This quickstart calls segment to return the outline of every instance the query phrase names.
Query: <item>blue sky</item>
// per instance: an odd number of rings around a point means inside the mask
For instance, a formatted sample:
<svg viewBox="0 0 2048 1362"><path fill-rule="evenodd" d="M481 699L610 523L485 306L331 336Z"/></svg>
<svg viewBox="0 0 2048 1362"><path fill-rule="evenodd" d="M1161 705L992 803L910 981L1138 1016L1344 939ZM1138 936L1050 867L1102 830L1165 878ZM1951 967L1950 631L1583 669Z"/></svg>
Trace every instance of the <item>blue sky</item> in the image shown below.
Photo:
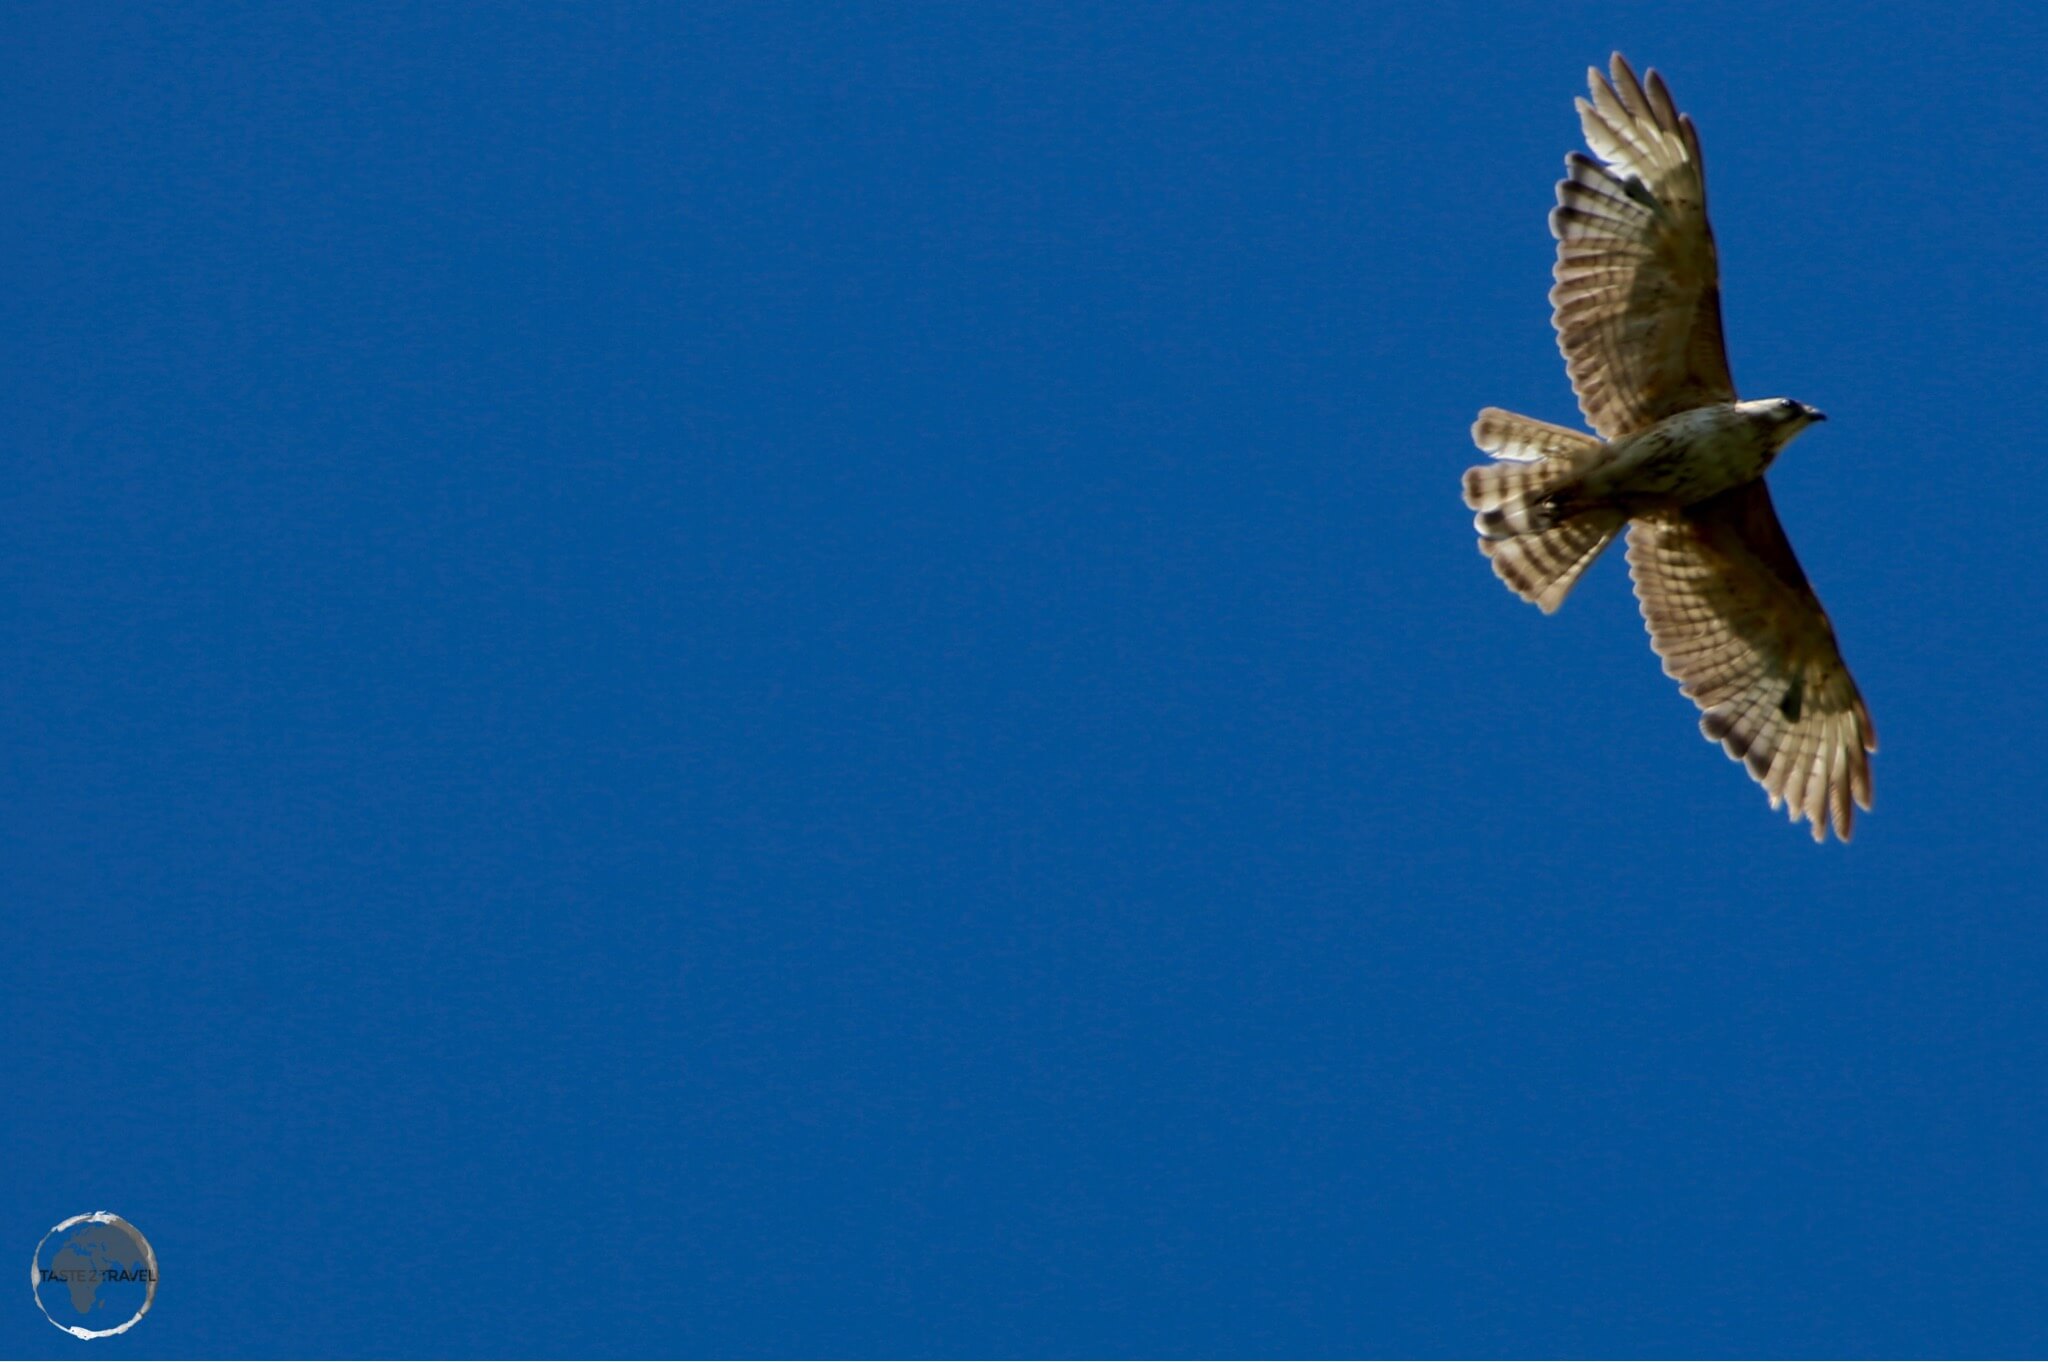
<svg viewBox="0 0 2048 1362"><path fill-rule="evenodd" d="M5 17L6 268L5 902L15 925L0 981L14 1024L0 1104L0 1250L84 1210L115 1210L152 1238L164 1280L153 1315L101 1355L2036 1355L2048 1347L2041 832L2043 626L2031 540L2044 350L2042 18L1947 8L1450 4L1427 6L12 6ZM1772 473L1779 506L1875 714L1877 804L1852 845L1817 848L1708 743L1648 649L1619 561L1603 562L1554 619L1512 599L1477 556L1457 488L1479 406L1577 419L1548 325L1548 209L1586 69L1615 48L1664 71L1704 137L1736 380L1828 411ZM74 1355L23 1298L0 1310L0 1353Z"/></svg>

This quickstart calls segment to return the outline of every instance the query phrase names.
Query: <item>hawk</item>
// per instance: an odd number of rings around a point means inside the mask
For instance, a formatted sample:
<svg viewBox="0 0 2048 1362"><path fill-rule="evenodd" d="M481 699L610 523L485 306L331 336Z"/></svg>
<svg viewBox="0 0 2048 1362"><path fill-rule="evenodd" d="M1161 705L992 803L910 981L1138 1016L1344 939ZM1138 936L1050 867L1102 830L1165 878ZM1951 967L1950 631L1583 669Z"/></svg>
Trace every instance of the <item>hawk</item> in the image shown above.
<svg viewBox="0 0 2048 1362"><path fill-rule="evenodd" d="M1592 157L1572 151L1549 222L1558 244L1551 300L1560 350L1585 419L1599 437L1494 408L1481 411L1471 432L1478 448L1500 461L1467 470L1462 485L1485 554L1509 588L1547 613L1556 610L1584 572L1626 525L1630 574L1653 647L1701 713L1700 730L1746 768L1793 821L1808 820L1816 841L1851 838L1855 804L1870 809L1875 731L1829 622L1779 523L1763 475L1781 450L1823 414L1790 398L1738 401L1723 342L1715 243L1708 223L1699 136L1654 69L1642 83L1618 52L1607 76L1589 70L1591 98L1575 102Z"/></svg>

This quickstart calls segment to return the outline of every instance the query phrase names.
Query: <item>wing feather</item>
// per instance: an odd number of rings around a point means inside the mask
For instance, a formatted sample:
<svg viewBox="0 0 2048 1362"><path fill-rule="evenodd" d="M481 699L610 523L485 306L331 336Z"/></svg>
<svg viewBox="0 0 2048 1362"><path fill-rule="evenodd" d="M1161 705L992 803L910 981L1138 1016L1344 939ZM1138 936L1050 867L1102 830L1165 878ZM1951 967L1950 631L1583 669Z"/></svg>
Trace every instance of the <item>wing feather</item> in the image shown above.
<svg viewBox="0 0 2048 1362"><path fill-rule="evenodd" d="M1597 161L1572 152L1550 224L1559 245L1551 297L1561 353L1586 420L1609 440L1625 436L1679 411L1736 399L1721 330L1716 250L1707 216L1703 172L1696 132L1689 118L1679 113L1661 77L1653 70L1644 85L1617 52L1607 77L1589 71L1591 100L1577 100L1584 136Z"/></svg>
<svg viewBox="0 0 2048 1362"><path fill-rule="evenodd" d="M1632 521L1628 549L1630 572L1654 647L1671 675L1702 712L1701 731L1740 761L1793 820L1810 822L1816 840L1824 840L1830 827L1845 842L1853 831L1853 804L1867 810L1873 798L1868 754L1876 749L1876 735L1863 700L1840 654L1831 624L1792 552L1761 479L1681 510L1666 510Z"/></svg>

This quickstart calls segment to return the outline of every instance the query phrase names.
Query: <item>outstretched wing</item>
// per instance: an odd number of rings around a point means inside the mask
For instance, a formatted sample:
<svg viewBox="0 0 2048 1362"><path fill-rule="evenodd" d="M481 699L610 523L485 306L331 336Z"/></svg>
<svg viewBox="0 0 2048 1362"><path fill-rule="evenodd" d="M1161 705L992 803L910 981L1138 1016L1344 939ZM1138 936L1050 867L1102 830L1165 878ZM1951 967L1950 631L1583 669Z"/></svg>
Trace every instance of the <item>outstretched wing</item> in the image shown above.
<svg viewBox="0 0 2048 1362"><path fill-rule="evenodd" d="M1684 509L1643 517L1632 522L1627 556L1641 610L1665 670L1702 711L1701 730L1747 768L1769 794L1773 809L1784 803L1794 821L1809 820L1816 841L1824 840L1830 820L1839 839L1851 837L1854 804L1869 810L1873 791L1868 753L1877 748L1870 716L1837 647L1832 627L1784 535L1764 483L1759 478Z"/></svg>
<svg viewBox="0 0 2048 1362"><path fill-rule="evenodd" d="M1590 70L1591 100L1576 101L1585 137L1599 161L1571 152L1549 224L1559 244L1550 299L1561 352L1585 417L1603 436L1615 440L1675 413L1736 398L1721 331L1717 255L1707 216L1701 152L1692 120L1677 112L1662 78L1652 70L1644 86L1617 52L1611 62L1612 83Z"/></svg>

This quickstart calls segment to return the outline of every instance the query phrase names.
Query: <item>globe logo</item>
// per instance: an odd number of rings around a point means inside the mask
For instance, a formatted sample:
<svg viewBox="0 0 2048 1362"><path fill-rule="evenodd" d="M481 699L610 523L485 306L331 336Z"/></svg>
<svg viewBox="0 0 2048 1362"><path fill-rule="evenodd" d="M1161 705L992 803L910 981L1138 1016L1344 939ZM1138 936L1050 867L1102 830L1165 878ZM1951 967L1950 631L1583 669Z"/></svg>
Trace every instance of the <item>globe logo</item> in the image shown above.
<svg viewBox="0 0 2048 1362"><path fill-rule="evenodd" d="M157 1284L157 1262L149 1244L135 1227L110 1212L96 1212L67 1219L53 1228L38 1245L32 1265L32 1281L36 1302L51 1323L80 1339L116 1336L133 1327L151 1307Z"/></svg>

